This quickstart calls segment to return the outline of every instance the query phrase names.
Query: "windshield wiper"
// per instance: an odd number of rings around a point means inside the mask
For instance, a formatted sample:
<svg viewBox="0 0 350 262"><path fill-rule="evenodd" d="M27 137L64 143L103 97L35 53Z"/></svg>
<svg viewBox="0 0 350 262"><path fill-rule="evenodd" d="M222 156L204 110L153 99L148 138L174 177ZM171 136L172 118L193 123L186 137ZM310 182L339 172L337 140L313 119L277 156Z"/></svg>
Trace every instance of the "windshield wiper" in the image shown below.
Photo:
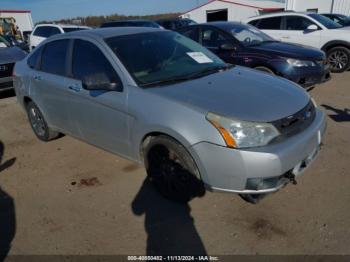
<svg viewBox="0 0 350 262"><path fill-rule="evenodd" d="M140 84L140 87L147 87L158 86L177 83L203 77L214 73L227 70L233 67L235 65L226 65L224 66L219 66L211 68L208 68L204 70L190 74L176 77L168 78L169 79L160 80L142 84Z"/></svg>

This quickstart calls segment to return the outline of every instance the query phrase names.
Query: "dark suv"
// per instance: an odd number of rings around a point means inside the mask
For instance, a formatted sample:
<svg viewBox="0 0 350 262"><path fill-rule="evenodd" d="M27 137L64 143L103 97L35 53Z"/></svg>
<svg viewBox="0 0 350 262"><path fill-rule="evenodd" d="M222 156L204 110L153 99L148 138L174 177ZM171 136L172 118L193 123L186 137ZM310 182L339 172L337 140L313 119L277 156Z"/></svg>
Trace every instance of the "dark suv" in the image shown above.
<svg viewBox="0 0 350 262"><path fill-rule="evenodd" d="M297 83L305 88L309 88L315 85L326 81L330 79L329 66L328 68L326 57L324 52L317 49L278 41L270 37L253 26L234 22L212 22L214 23L201 24L187 27L177 30L182 34L201 44L216 54L227 63L239 65L253 68L283 77Z"/></svg>
<svg viewBox="0 0 350 262"><path fill-rule="evenodd" d="M325 14L321 14L326 17L343 26L344 27L350 26L350 17L344 16L346 15L338 14L332 14L329 13Z"/></svg>

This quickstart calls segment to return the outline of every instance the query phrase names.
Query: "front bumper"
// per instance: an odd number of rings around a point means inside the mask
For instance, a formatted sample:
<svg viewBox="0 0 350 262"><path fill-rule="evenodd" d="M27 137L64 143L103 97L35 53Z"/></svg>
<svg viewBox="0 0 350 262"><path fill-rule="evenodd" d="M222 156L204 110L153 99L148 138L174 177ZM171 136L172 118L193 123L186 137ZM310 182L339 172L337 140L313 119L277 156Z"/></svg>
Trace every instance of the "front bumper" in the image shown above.
<svg viewBox="0 0 350 262"><path fill-rule="evenodd" d="M262 194L274 192L283 187L290 179L285 179L291 172L297 177L301 175L310 165L317 156L326 128L326 120L323 112L317 109L315 121L304 131L279 143L268 145L268 146L245 150L238 150L220 146L204 142L197 144L192 147L192 152L204 182L208 188L217 191L230 192L242 194ZM279 177L280 178L273 187L259 190L251 190L247 182L251 179L266 179Z"/></svg>
<svg viewBox="0 0 350 262"><path fill-rule="evenodd" d="M316 85L324 83L330 80L331 76L330 71L328 65L324 65L326 66L307 67L297 68L287 68L285 71L281 72L281 76L282 76L300 85L304 88L308 88Z"/></svg>
<svg viewBox="0 0 350 262"><path fill-rule="evenodd" d="M4 91L8 90L13 89L13 78L11 77L1 77L0 80L0 92L3 91Z"/></svg>

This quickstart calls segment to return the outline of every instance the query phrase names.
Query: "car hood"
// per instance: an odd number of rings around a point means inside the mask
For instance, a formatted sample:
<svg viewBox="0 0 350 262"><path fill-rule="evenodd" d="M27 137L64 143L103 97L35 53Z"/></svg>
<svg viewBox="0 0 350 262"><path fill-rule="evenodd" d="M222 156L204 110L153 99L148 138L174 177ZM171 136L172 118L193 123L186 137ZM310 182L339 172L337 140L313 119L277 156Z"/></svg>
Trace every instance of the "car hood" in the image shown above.
<svg viewBox="0 0 350 262"><path fill-rule="evenodd" d="M259 51L259 53L263 52L272 54L283 57L293 58L307 60L320 60L325 59L325 55L324 52L323 52L318 49L307 46L300 45L298 44L294 44L279 42L273 42L269 43L265 43L261 45L249 48L252 50Z"/></svg>
<svg viewBox="0 0 350 262"><path fill-rule="evenodd" d="M26 55L26 54L24 51L17 47L8 47L4 48L0 48L0 62L1 64L14 63L23 59Z"/></svg>
<svg viewBox="0 0 350 262"><path fill-rule="evenodd" d="M202 78L167 86L156 87L147 89L150 92L181 103L201 111L205 114L211 112L225 116L246 121L263 122L271 122L294 114L306 106L309 101L309 96L305 90L290 81L251 69L236 66L233 69L213 74Z"/></svg>

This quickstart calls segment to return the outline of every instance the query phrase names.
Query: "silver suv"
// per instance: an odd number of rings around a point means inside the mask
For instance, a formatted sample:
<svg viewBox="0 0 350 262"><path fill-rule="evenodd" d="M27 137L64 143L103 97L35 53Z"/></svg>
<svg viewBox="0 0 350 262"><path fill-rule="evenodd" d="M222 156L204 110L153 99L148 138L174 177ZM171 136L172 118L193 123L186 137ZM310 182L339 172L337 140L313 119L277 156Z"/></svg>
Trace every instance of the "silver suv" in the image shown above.
<svg viewBox="0 0 350 262"><path fill-rule="evenodd" d="M256 202L261 196L278 190L301 174L315 158L319 151L326 124L324 115L301 87L289 81L250 69L227 65L208 50L191 40L174 32L149 28L120 28L81 31L70 34L54 36L43 43L26 59L15 66L15 87L18 100L27 112L32 128L39 139L46 141L59 137L60 133L67 134L134 161L145 164L149 178L164 196L179 201L187 201L204 193L204 186L213 190L237 193L250 202Z"/></svg>

